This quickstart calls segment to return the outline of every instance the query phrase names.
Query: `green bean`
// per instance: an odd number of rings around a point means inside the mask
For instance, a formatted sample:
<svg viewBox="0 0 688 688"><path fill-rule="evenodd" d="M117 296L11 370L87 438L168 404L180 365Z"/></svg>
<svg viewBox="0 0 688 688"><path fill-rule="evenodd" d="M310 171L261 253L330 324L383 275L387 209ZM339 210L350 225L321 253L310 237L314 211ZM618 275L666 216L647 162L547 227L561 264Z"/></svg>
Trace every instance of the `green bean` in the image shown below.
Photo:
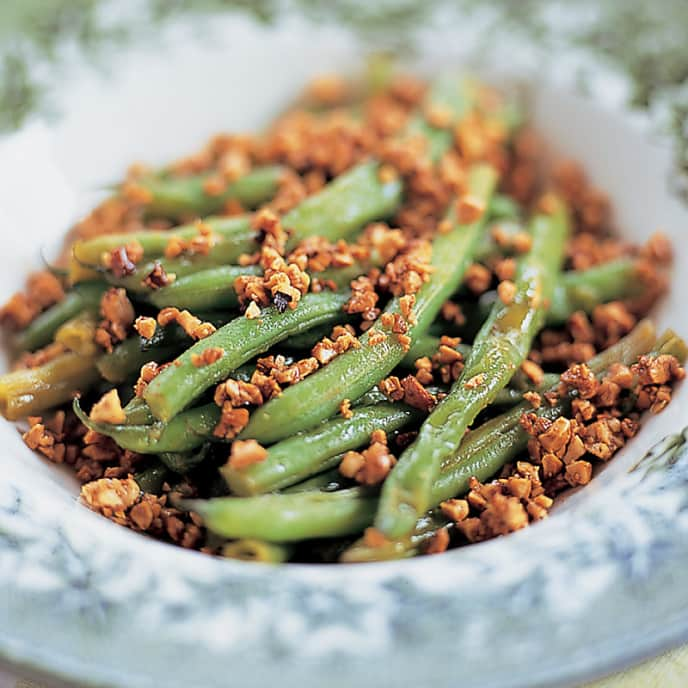
<svg viewBox="0 0 688 688"><path fill-rule="evenodd" d="M377 499L359 488L353 488L336 492L307 492L292 494L271 494L245 498L227 497L205 500L189 500L182 503L183 507L195 511L203 518L205 526L212 532L224 537L241 539L252 538L279 543L292 542L321 537L337 537L359 533L370 523L374 515Z"/></svg>
<svg viewBox="0 0 688 688"><path fill-rule="evenodd" d="M126 417L125 425L150 425L154 423L155 419L149 409L142 397L134 397L125 407L124 409Z"/></svg>
<svg viewBox="0 0 688 688"><path fill-rule="evenodd" d="M599 304L639 295L646 289L646 285L639 276L637 260L630 258L622 258L579 271L565 272L561 283L555 289L546 324L553 325L563 324L573 312L580 310L590 313Z"/></svg>
<svg viewBox="0 0 688 688"><path fill-rule="evenodd" d="M255 319L240 317L232 321L207 338L198 342L178 358L173 365L161 372L147 387L144 397L155 416L162 420L169 420L189 405L214 384L221 381L242 364L292 335L300 333L313 327L329 323L333 325L338 321L348 294L306 294L300 302L297 309L281 312L274 306L263 309L260 317ZM193 356L215 346L224 350L224 355L215 363L199 368L192 363Z"/></svg>
<svg viewBox="0 0 688 688"><path fill-rule="evenodd" d="M158 308L175 307L181 309L204 310L236 309L238 305L238 299L234 286L235 279L242 275L258 273L255 267L224 266L194 273L180 278L171 285L151 292L147 299Z"/></svg>
<svg viewBox="0 0 688 688"><path fill-rule="evenodd" d="M221 471L233 494L240 496L252 496L281 489L299 482L315 474L338 465L341 453L361 447L368 442L373 431L378 429L391 432L422 418L422 413L405 405L386 402L355 409L351 418L334 418L308 432L297 434L270 447L266 459L241 469L233 468L228 464Z"/></svg>
<svg viewBox="0 0 688 688"><path fill-rule="evenodd" d="M163 484L169 476L169 472L165 465L161 463L156 463L148 468L135 474L134 478L143 492L150 494L160 494Z"/></svg>
<svg viewBox="0 0 688 688"><path fill-rule="evenodd" d="M227 558L266 564L278 564L286 562L290 559L293 553L293 547L287 544L281 543L272 543L254 539L244 539L229 543L222 548L222 556Z"/></svg>
<svg viewBox="0 0 688 688"><path fill-rule="evenodd" d="M297 230L289 244L293 245L306 236L317 235L331 241L347 237L371 220L388 218L393 214L401 202L402 192L402 183L400 179L384 182L380 179L378 161L362 163L341 175L319 192L307 198L285 215L282 222L285 228Z"/></svg>
<svg viewBox="0 0 688 688"><path fill-rule="evenodd" d="M85 426L90 429L113 439L122 448L142 454L163 454L169 452L189 452L203 445L208 439L213 437L213 432L220 419L220 410L214 403L192 409L179 415L168 423L154 423L150 425L119 425L94 422L83 411L77 398L74 402L74 411Z"/></svg>
<svg viewBox="0 0 688 688"><path fill-rule="evenodd" d="M314 427L320 421L334 414L344 398L357 399L389 373L405 355L405 349L391 332L387 330L385 340L375 345L369 343L370 335L369 331L361 337L361 347L350 350L339 356L326 366L255 411L240 437L256 439L265 444L276 442L294 433ZM471 259L472 250L485 225L484 218L468 226L457 225L448 234L438 234L433 241L432 264L434 271L429 280L417 294L414 308L417 324L409 328L413 339L423 334L435 318L442 304L457 287ZM473 167L470 178L470 186L473 194L486 201L491 197L496 181L496 172L486 164ZM388 315L400 312L399 299L395 297L385 310ZM374 329L385 332L387 328L378 321Z"/></svg>
<svg viewBox="0 0 688 688"><path fill-rule="evenodd" d="M7 420L17 420L41 413L71 400L77 392L86 392L100 379L94 364L95 359L68 352L39 367L11 372L0 377L0 412Z"/></svg>
<svg viewBox="0 0 688 688"><path fill-rule="evenodd" d="M524 403L489 421L467 435L457 454L443 464L440 474L433 486L431 506L435 507L443 501L467 493L472 476L483 482L494 475L507 463L525 451L529 437L521 427L519 421L524 412L533 412L553 420L569 411L570 398L563 398L553 407L545 404L536 411ZM619 362L630 366L641 355L654 349L658 353L670 353L685 361L686 346L676 338L665 335L653 345L655 338L654 326L646 320L639 323L629 335L588 362L590 369L600 378L612 364ZM370 548L361 540L355 543L342 555L342 562L380 561L415 556L433 533L431 529L441 527L445 523L440 515L432 511L419 519L411 537L393 539L380 548Z"/></svg>
<svg viewBox="0 0 688 688"><path fill-rule="evenodd" d="M55 342L63 345L69 351L85 356L94 356L98 350L95 341L95 336L97 325L95 316L92 312L84 311L59 327L55 335Z"/></svg>
<svg viewBox="0 0 688 688"><path fill-rule="evenodd" d="M375 526L390 538L398 538L410 533L420 515L427 510L432 486L446 457L456 450L466 429L472 424L479 412L493 401L499 390L506 386L527 355L534 338L544 323L547 306L551 299L555 281L563 261L564 247L569 228L567 212L562 203L557 203L557 208L551 215L537 215L531 223L532 249L519 261L516 277L516 293L510 304L496 303L490 316L479 332L461 375L448 395L435 409L421 427L417 439L402 455L385 482Z"/></svg>
<svg viewBox="0 0 688 688"><path fill-rule="evenodd" d="M325 471L305 480L282 490L282 493L287 494L315 491L331 492L341 490L347 481L341 474L338 468L334 468ZM344 456L340 454L338 464Z"/></svg>
<svg viewBox="0 0 688 688"><path fill-rule="evenodd" d="M33 351L49 344L60 326L85 311L97 312L103 294L107 287L101 283L83 283L66 294L64 299L41 314L22 332L15 338L14 345L18 351Z"/></svg>
<svg viewBox="0 0 688 688"><path fill-rule="evenodd" d="M372 524L378 500L358 487L331 493L313 492L296 492L245 498L226 498L185 502L184 507L199 512L209 530L225 537L238 538L258 538L273 542L285 542L318 537L329 538L355 534ZM450 455L441 467L439 475L432 486L430 506L435 506L447 499L466 491L471 477L486 480L526 447L528 438L519 423L522 413L533 410L529 404L522 404L469 433L457 453ZM641 354L650 350L655 340L654 326L648 321L643 321L625 338L590 361L589 365L596 374L601 374L614 362L632 363ZM676 338L669 338L660 352L685 355L685 345ZM537 413L554 419L566 410L568 399L564 399L558 407L541 406ZM414 526L422 532L425 517L421 516ZM426 529L425 537L433 534Z"/></svg>
<svg viewBox="0 0 688 688"><path fill-rule="evenodd" d="M183 452L164 452L159 455L160 461L171 471L177 474L185 475L205 461L208 456L210 448L210 444L204 444L199 451Z"/></svg>
<svg viewBox="0 0 688 688"><path fill-rule="evenodd" d="M463 79L457 84L456 76L451 74L444 74L434 80L426 99L430 107L446 108L452 114L455 121L462 119L470 111L476 100L478 85L475 81L467 78ZM437 163L453 143L453 130L449 128L438 128L429 123L422 113L417 113L411 120L407 126L406 133L413 134L418 133L424 136L428 143L428 152L430 159Z"/></svg>
<svg viewBox="0 0 688 688"><path fill-rule="evenodd" d="M113 348L112 352L101 355L98 359L96 365L103 378L109 382L116 384L124 383L131 375L136 373L147 363L154 361L160 363L167 361L179 354L188 338L180 336L167 338L165 345L148 348L143 347L141 337L131 337Z"/></svg>
<svg viewBox="0 0 688 688"><path fill-rule="evenodd" d="M359 533L373 522L377 499L357 488L330 493L312 492L267 495L247 498L225 498L206 501L197 500L184 504L204 517L207 528L223 536L235 538L254 537L273 542L295 541L317 537L330 538ZM443 464L431 491L431 506L466 491L471 476L486 480L526 447L528 437L519 424L522 413L533 409L527 404L522 404L469 433L458 452L450 456ZM588 363L595 374L603 373L612 363L619 361L630 364L641 354L651 349L655 338L654 327L647 321L643 321L627 337ZM410 544L420 535L426 539L433 534L431 525L421 516ZM536 412L554 419L565 410L564 406L557 408L544 405ZM668 348L666 344L662 352L682 353L680 347ZM410 554L408 542L402 544L402 550ZM416 539L416 546L424 540Z"/></svg>
<svg viewBox="0 0 688 688"><path fill-rule="evenodd" d="M140 180L136 183L146 189L152 197L145 207L148 216L178 219L193 215L202 217L220 211L229 200L238 200L243 207L254 208L271 199L276 192L284 170L278 166L266 166L253 169L226 187L222 194L210 195L205 192L205 182L211 174L206 173L197 175L176 177L168 176L154 176Z"/></svg>
<svg viewBox="0 0 688 688"><path fill-rule="evenodd" d="M93 268L104 267L103 257L112 251L133 242L139 243L143 249L146 260L163 256L172 237L177 237L187 241L197 237L199 232L197 222L167 230L144 230L136 232L107 234L89 239L76 241L73 246L70 267L70 278L72 282L81 281L82 268L90 275ZM219 249L224 257L233 256L235 261L242 252L250 252L255 245L255 231L250 228L250 216L244 215L237 217L208 217L203 220L203 224L210 227L218 240L213 249Z"/></svg>

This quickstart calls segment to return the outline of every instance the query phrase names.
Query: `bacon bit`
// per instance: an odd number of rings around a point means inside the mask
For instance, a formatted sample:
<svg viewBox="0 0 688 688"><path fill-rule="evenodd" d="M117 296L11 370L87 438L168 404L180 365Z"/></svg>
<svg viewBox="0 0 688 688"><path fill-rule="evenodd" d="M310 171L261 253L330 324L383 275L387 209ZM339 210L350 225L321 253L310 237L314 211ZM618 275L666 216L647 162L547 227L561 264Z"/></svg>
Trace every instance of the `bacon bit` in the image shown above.
<svg viewBox="0 0 688 688"><path fill-rule="evenodd" d="M245 428L249 420L249 411L244 408L234 408L227 404L225 404L222 409L220 421L213 431L214 436L221 439L232 440Z"/></svg>
<svg viewBox="0 0 688 688"><path fill-rule="evenodd" d="M492 275L488 269L479 263L472 263L467 269L464 277L464 281L470 291L475 294L478 295L483 293L489 289L492 279Z"/></svg>
<svg viewBox="0 0 688 688"><path fill-rule="evenodd" d="M542 401L542 397L537 392L533 391L528 391L523 394L523 398L530 403L530 404L535 410L541 407Z"/></svg>
<svg viewBox="0 0 688 688"><path fill-rule="evenodd" d="M159 261L155 261L153 269L145 278L143 282L144 285L154 290L168 286L176 281L176 274L172 273L167 273L162 265Z"/></svg>
<svg viewBox="0 0 688 688"><path fill-rule="evenodd" d="M456 207L456 213L459 223L463 225L469 225L474 223L482 218L486 210L486 205L483 199L470 195L463 195L458 201Z"/></svg>
<svg viewBox="0 0 688 688"><path fill-rule="evenodd" d="M166 327L175 321L184 331L188 336L195 340L205 339L214 333L216 329L211 323L203 322L191 314L188 310L180 311L176 308L171 307L162 309L158 315L157 322L161 327Z"/></svg>
<svg viewBox="0 0 688 688"><path fill-rule="evenodd" d="M502 280L497 287L497 295L504 305L509 305L513 303L517 291L516 286L511 280Z"/></svg>
<svg viewBox="0 0 688 688"><path fill-rule="evenodd" d="M444 553L448 548L450 541L449 531L445 526L437 530L425 547L424 554L431 555Z"/></svg>
<svg viewBox="0 0 688 688"><path fill-rule="evenodd" d="M117 389L113 389L108 392L93 406L89 417L93 422L117 425L122 424L126 422L126 415L122 407Z"/></svg>
<svg viewBox="0 0 688 688"><path fill-rule="evenodd" d="M480 386L484 383L485 379L485 374L481 373L474 376L464 383L464 387L467 389L474 389Z"/></svg>
<svg viewBox="0 0 688 688"><path fill-rule="evenodd" d="M233 442L230 455L228 462L229 467L236 470L242 470L252 465L265 461L268 457L268 451L255 440L250 439L248 440L237 440Z"/></svg>
<svg viewBox="0 0 688 688"><path fill-rule="evenodd" d="M100 308L103 319L100 323L95 336L96 343L110 353L115 343L125 341L130 327L135 323L135 311L124 289L116 288L111 288L102 296Z"/></svg>
<svg viewBox="0 0 688 688"><path fill-rule="evenodd" d="M371 346L376 346L386 341L388 336L382 331L375 328L371 328L368 333L368 344Z"/></svg>
<svg viewBox="0 0 688 688"><path fill-rule="evenodd" d="M133 478L119 479L104 478L84 485L81 489L81 497L88 507L109 517L116 516L123 518L127 510L135 504L141 495L141 491L137 483Z"/></svg>
<svg viewBox="0 0 688 688"><path fill-rule="evenodd" d="M200 354L191 354L191 361L194 366L198 368L206 367L215 363L223 357L225 353L224 349L217 347L211 347L206 349Z"/></svg>
<svg viewBox="0 0 688 688"><path fill-rule="evenodd" d="M155 319L150 317L138 317L134 324L134 328L139 335L143 338L149 340L153 338L157 329L157 323Z"/></svg>
<svg viewBox="0 0 688 688"><path fill-rule="evenodd" d="M534 385L538 385L542 384L544 377L544 373L541 367L533 361L527 359L522 362L520 367L522 371L526 376Z"/></svg>
<svg viewBox="0 0 688 688"><path fill-rule="evenodd" d="M261 309L255 301L251 301L247 308L245 312L245 317L248 319L255 319L260 317L261 313Z"/></svg>
<svg viewBox="0 0 688 688"><path fill-rule="evenodd" d="M339 409L340 415L346 419L349 419L353 417L353 412L350 407L350 403L351 403L349 399L343 399L340 405Z"/></svg>

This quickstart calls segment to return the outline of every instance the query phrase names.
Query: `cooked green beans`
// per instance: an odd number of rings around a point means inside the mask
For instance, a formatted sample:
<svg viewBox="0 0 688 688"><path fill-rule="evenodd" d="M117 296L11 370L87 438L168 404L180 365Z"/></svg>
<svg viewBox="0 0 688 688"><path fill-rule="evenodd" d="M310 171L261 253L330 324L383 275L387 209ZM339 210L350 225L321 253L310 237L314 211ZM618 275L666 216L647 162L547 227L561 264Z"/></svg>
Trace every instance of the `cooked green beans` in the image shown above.
<svg viewBox="0 0 688 688"><path fill-rule="evenodd" d="M377 502L375 496L368 496L360 487L336 492L306 492L291 494L272 494L241 498L230 497L207 500L187 500L184 506L200 514L209 530L223 537L242 539L247 538L279 543L291 542L322 537L337 537L360 533L372 520Z"/></svg>
<svg viewBox="0 0 688 688"><path fill-rule="evenodd" d="M240 317L232 321L209 337L196 343L150 383L144 396L154 415L161 420L168 421L188 406L208 388L224 379L242 364L290 336L324 324L337 324L348 294L307 294L300 302L297 309L281 313L273 306L264 309L257 320ZM223 349L224 354L217 362L198 368L192 362L193 355L215 347Z"/></svg>
<svg viewBox="0 0 688 688"><path fill-rule="evenodd" d="M407 352L390 330L383 341L374 345L369 343L369 332L362 336L360 348L350 350L334 359L329 365L256 410L242 434L241 438L253 438L263 443L271 443L312 427L335 412L344 399L357 399L389 373L401 360ZM413 338L424 333L449 295L457 288L470 261L472 249L485 225L483 218L468 226L457 225L449 233L436 235L433 243L432 266L434 270L429 280L417 294L414 311L418 323L408 329ZM472 170L470 184L472 193L486 203L492 194L496 181L496 172L489 165L479 165ZM388 315L400 312L399 299L394 299L385 311ZM376 324L377 329L386 330L382 325ZM317 399L317 404L310 401Z"/></svg>
<svg viewBox="0 0 688 688"><path fill-rule="evenodd" d="M221 470L233 494L241 496L251 496L284 488L299 482L315 474L338 465L341 459L339 455L348 450L357 449L368 442L373 431L379 429L389 433L422 418L421 412L404 405L386 402L354 409L352 418L334 418L310 431L295 435L269 448L267 460L239 469L226 466Z"/></svg>
<svg viewBox="0 0 688 688"><path fill-rule="evenodd" d="M431 488L439 472L443 460L457 448L465 431L483 408L492 402L499 390L505 387L527 355L533 339L543 324L563 257L569 222L566 208L558 202L556 210L548 215L539 215L534 218L531 229L532 249L519 262L516 278L516 292L509 304L497 303L475 340L464 370L447 397L439 404L421 427L418 438L402 455L384 484L375 526L389 537L397 538L409 533L420 516L428 508Z"/></svg>
<svg viewBox="0 0 688 688"><path fill-rule="evenodd" d="M211 195L206 192L204 186L209 174L204 174L184 177L154 176L136 181L151 194L151 199L146 205L146 213L151 216L178 219L192 215L204 216L220 211L229 200L238 200L244 207L254 208L271 199L276 192L284 170L278 166L266 166L253 169L226 187L220 194Z"/></svg>
<svg viewBox="0 0 688 688"><path fill-rule="evenodd" d="M64 299L41 314L22 332L16 338L14 344L17 351L33 351L49 344L52 340L58 328L68 321L84 312L97 312L103 294L107 287L101 283L84 283L69 292Z"/></svg>
<svg viewBox="0 0 688 688"><path fill-rule="evenodd" d="M79 401L74 400L74 411L87 428L114 439L121 448L143 454L156 454L189 452L203 445L208 439L213 437L213 432L220 419L220 409L214 404L198 407L181 414L168 423L154 423L150 425L112 425L92 421L82 410Z"/></svg>
<svg viewBox="0 0 688 688"><path fill-rule="evenodd" d="M33 415L38 415L51 408L70 401L77 392L86 392L98 381L99 375L93 357L86 357L73 353L66 353L40 367L12 372L0 377L0 412L7 420L17 420Z"/></svg>

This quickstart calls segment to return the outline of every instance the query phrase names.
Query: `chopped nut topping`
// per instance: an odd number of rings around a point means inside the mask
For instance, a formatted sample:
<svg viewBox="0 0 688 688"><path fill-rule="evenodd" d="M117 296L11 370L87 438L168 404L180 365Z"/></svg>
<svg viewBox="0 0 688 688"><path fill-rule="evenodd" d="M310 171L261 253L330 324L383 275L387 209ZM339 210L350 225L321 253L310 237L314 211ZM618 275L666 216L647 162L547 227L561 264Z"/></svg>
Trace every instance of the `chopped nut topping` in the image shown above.
<svg viewBox="0 0 688 688"><path fill-rule="evenodd" d="M145 286L155 290L171 285L176 279L176 275L173 273L167 273L162 265L159 261L155 261L153 269L145 278L143 282Z"/></svg>
<svg viewBox="0 0 688 688"><path fill-rule="evenodd" d="M180 311L176 308L171 307L162 309L158 315L157 322L161 327L166 327L175 321L181 327L188 336L195 340L205 339L214 333L216 329L211 323L203 322L194 316L187 310Z"/></svg>
<svg viewBox="0 0 688 688"><path fill-rule="evenodd" d="M111 288L102 296L100 308L103 319L100 323L95 336L96 343L110 353L115 344L124 341L136 317L133 305L128 298L125 289Z"/></svg>
<svg viewBox="0 0 688 688"><path fill-rule="evenodd" d="M191 354L191 363L196 367L199 368L214 364L222 358L225 353L224 349L217 347L210 347L204 350L201 354Z"/></svg>
<svg viewBox="0 0 688 688"><path fill-rule="evenodd" d="M145 339L149 340L153 338L156 332L157 327L157 323L154 318L146 317L138 317L134 324L134 328L139 335Z"/></svg>
<svg viewBox="0 0 688 688"><path fill-rule="evenodd" d="M506 305L512 304L517 291L516 286L511 280L504 280L498 284L497 290L498 296L502 303Z"/></svg>
<svg viewBox="0 0 688 688"><path fill-rule="evenodd" d="M133 478L120 479L104 478L81 486L81 497L90 509L103 513L106 517L114 515L123 517L125 512L139 500L141 490Z"/></svg>
<svg viewBox="0 0 688 688"><path fill-rule="evenodd" d="M241 470L246 468L251 465L265 461L268 457L268 451L255 440L237 440L233 442L229 459L228 464L232 469Z"/></svg>
<svg viewBox="0 0 688 688"><path fill-rule="evenodd" d="M492 278L490 271L485 267L478 263L472 263L467 269L464 277L464 281L470 291L477 295L481 294L488 290L490 286Z"/></svg>
<svg viewBox="0 0 688 688"><path fill-rule="evenodd" d="M379 437L375 437L367 449L360 453L352 451L346 452L339 466L340 473L346 477L353 479L360 483L368 485L374 485L382 483L396 463L396 458L390 452L385 441L381 442Z"/></svg>
<svg viewBox="0 0 688 688"><path fill-rule="evenodd" d="M126 422L126 415L122 407L119 395L115 388L104 395L93 407L89 416L92 421L96 423L117 424L122 424Z"/></svg>

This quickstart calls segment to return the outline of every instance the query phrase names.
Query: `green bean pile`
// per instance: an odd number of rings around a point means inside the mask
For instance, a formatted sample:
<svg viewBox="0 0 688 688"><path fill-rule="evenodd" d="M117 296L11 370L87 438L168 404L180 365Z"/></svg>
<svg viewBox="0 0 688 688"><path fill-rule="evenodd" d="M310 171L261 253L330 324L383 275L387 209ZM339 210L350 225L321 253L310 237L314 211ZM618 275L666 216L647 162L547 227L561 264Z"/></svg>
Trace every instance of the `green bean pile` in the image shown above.
<svg viewBox="0 0 688 688"><path fill-rule="evenodd" d="M266 562L390 560L447 549L441 538L464 543L447 507L493 477L512 476L507 467L527 456L530 437L523 420L527 415L549 427L557 418L574 418L578 391L566 388L566 365L543 361L545 331L562 332L604 304L634 303L634 321L652 305L638 250L620 251L583 269L571 269L582 221L575 199L540 182L527 199L515 189L523 114L522 107L469 78L443 74L412 99L393 77L377 75L335 110L300 104L309 119L345 117L337 136L361 130L355 145L370 147L337 170L334 158L315 162L287 146L281 155L255 154L250 166L218 191L211 191L216 173L208 168L150 171L136 179L141 224L131 232L121 228L71 242L66 268L55 272L66 294L13 335L12 344L23 365L0 378L0 411L8 420L32 419L26 442L55 461L54 443L62 441L42 417L51 409L67 408L89 432L86 441L101 447L108 437L133 470L85 481L84 494L94 494L98 486L135 493L129 504L100 511L126 525L183 544L168 525L157 531L141 504L159 504L200 533L191 546L232 558ZM587 367L593 380L603 381L609 370L667 356L685 360L684 342L670 332L659 337L646 319L602 342L603 317L594 316ZM386 221L386 244L322 269L307 268L309 283L297 295L269 285L273 264L317 241L344 251ZM284 210L276 203L287 176L320 181ZM404 121L367 145L366 128L383 105ZM108 323L108 298L134 309L122 337ZM260 385L271 379L270 368L297 371L270 395ZM411 288L397 276L399 255L419 264ZM348 343L325 361L316 360L316 347L337 338ZM519 250L495 238L497 228L509 228L524 244ZM495 293L487 265L511 269ZM232 389L250 390L261 398L226 402ZM366 450L383 462L377 479L366 467ZM253 279L265 289L257 298L238 287ZM260 221L261 216L286 229L283 241ZM471 291L471 278L487 273L487 288ZM202 236L213 238L206 250L188 250ZM373 299L365 310L351 307L362 293ZM447 317L447 303L461 308L462 320ZM186 249L170 251L171 237Z"/></svg>

